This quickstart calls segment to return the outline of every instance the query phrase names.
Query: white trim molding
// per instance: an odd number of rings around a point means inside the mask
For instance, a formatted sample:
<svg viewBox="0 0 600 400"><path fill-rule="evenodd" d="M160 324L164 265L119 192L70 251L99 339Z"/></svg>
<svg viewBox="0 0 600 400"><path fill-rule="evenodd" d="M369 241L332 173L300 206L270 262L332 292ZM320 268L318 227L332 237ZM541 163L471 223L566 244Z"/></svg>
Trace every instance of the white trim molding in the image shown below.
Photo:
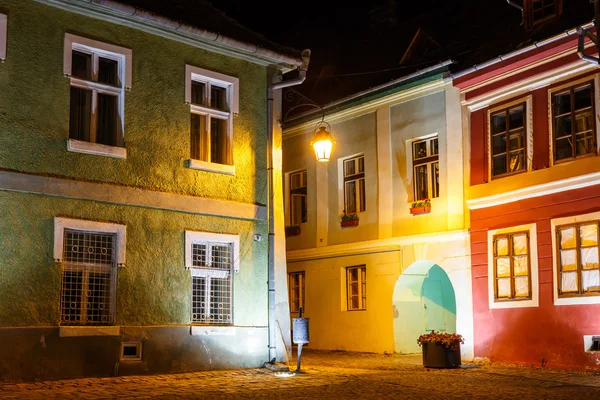
<svg viewBox="0 0 600 400"><path fill-rule="evenodd" d="M234 272L238 273L240 268L239 251L240 246L239 235L235 234L226 234L216 233L197 231L185 230L185 267L193 270L192 249L192 243L196 243L200 242L204 243L208 242L215 243L225 243L232 244L233 248L233 266Z"/></svg>
<svg viewBox="0 0 600 400"><path fill-rule="evenodd" d="M6 60L7 48L7 15L3 14L0 13L0 58L1 62Z"/></svg>
<svg viewBox="0 0 600 400"><path fill-rule="evenodd" d="M235 166L233 165L214 163L204 161L200 160L190 159L186 160L187 164L186 166L191 169L199 170L203 171L219 173L227 175L235 175Z"/></svg>
<svg viewBox="0 0 600 400"><path fill-rule="evenodd" d="M537 232L536 223L529 224L492 230L488 230L487 240L488 260L488 304L490 309L520 308L539 307L539 287L537 241ZM529 265L531 281L531 300L511 300L495 301L494 278L494 260L493 239L495 235L522 232L526 231L529 235Z"/></svg>
<svg viewBox="0 0 600 400"><path fill-rule="evenodd" d="M594 212L592 213L551 219L552 256L553 276L553 293L554 305L558 306L569 305L583 305L600 304L600 295L594 296L583 296L565 297L559 298L558 291L558 260L556 228L562 225L572 224L584 222L590 222L596 220L600 220L600 212Z"/></svg>
<svg viewBox="0 0 600 400"><path fill-rule="evenodd" d="M59 326L59 337L79 337L102 336L120 336L120 326Z"/></svg>
<svg viewBox="0 0 600 400"><path fill-rule="evenodd" d="M566 191L578 189L600 184L600 172L596 172L587 174L532 186L488 196L467 200L467 207L471 210L486 208L518 201Z"/></svg>
<svg viewBox="0 0 600 400"><path fill-rule="evenodd" d="M67 151L88 154L105 156L122 159L127 159L127 152L126 148L122 147L105 145L104 144L88 142L74 139L68 139L67 146Z"/></svg>
<svg viewBox="0 0 600 400"><path fill-rule="evenodd" d="M190 327L190 335L195 336L235 336L237 329L233 326L220 326L198 325L194 325Z"/></svg>
<svg viewBox="0 0 600 400"><path fill-rule="evenodd" d="M214 83L218 86L226 89L228 96L228 104L230 104L231 112L235 114L239 114L239 79L235 77L189 65L185 65L185 102L189 104L191 103L191 81L204 82L209 82Z"/></svg>
<svg viewBox="0 0 600 400"><path fill-rule="evenodd" d="M64 241L63 243L64 230L68 229L86 231L113 233L117 235L117 257L116 261L117 265L122 266L126 265L126 226L121 224L101 222L89 220L75 219L60 217L54 217L54 257L55 261L60 262L63 258Z"/></svg>

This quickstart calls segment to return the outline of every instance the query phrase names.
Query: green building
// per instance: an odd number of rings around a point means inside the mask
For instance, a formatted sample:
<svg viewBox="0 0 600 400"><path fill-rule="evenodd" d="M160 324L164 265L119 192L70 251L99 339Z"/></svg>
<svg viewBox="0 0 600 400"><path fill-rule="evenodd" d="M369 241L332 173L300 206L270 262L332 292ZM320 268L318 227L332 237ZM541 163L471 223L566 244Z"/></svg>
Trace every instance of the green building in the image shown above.
<svg viewBox="0 0 600 400"><path fill-rule="evenodd" d="M299 52L270 43L201 1L194 8L170 15L135 8L135 1L85 0L0 0L0 287L0 379L29 379L178 372L207 369L256 367L271 359L275 346L279 357L286 352L283 342L289 342L289 333L269 336L276 323L289 332L283 239L275 239L275 304L269 305L268 145L269 129L275 132L275 238L284 237L281 193L280 130L269 121L280 115L280 96L276 90L273 102L267 100L268 87L284 73L296 69L303 63ZM270 310L283 317L269 317Z"/></svg>

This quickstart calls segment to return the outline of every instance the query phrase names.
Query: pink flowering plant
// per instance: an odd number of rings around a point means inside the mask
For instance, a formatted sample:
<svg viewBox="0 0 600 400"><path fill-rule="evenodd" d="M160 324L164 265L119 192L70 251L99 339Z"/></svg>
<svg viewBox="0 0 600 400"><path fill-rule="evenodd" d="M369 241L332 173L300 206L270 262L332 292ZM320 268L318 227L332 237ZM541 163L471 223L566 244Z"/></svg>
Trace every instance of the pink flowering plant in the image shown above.
<svg viewBox="0 0 600 400"><path fill-rule="evenodd" d="M417 339L417 343L421 346L425 343L435 343L444 345L448 349L453 351L457 350L459 343L464 344L464 339L461 334L452 333L442 333L436 332L432 329L431 333L423 334Z"/></svg>

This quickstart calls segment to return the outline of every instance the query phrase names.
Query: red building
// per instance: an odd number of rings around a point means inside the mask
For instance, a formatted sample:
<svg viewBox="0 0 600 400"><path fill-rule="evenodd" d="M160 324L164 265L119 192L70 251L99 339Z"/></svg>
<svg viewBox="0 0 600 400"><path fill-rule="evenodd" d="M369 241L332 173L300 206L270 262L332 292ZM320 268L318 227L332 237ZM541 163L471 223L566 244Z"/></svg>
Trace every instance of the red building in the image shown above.
<svg viewBox="0 0 600 400"><path fill-rule="evenodd" d="M571 24L572 29L530 44L454 75L454 84L462 91L464 132L469 144L470 185L467 189L467 203L470 210L475 356L499 361L557 368L600 369L600 265L599 261L600 187L600 69L594 58L598 56L596 47L586 38L584 51L578 51L578 33ZM523 9L525 28L536 24L535 16ZM544 2L557 4L553 18L560 16L559 2ZM593 8L589 7L588 22L593 16Z"/></svg>

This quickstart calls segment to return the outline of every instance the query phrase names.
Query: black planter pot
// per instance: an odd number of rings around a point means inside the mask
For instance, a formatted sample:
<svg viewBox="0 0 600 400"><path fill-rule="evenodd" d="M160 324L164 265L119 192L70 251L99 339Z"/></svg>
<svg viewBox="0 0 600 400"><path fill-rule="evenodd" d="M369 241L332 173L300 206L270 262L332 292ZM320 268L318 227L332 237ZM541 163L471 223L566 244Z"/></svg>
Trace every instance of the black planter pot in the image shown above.
<svg viewBox="0 0 600 400"><path fill-rule="evenodd" d="M422 348L423 366L431 368L455 368L461 365L460 345L459 343L456 350L451 350L445 347L444 345L436 343L423 343Z"/></svg>

